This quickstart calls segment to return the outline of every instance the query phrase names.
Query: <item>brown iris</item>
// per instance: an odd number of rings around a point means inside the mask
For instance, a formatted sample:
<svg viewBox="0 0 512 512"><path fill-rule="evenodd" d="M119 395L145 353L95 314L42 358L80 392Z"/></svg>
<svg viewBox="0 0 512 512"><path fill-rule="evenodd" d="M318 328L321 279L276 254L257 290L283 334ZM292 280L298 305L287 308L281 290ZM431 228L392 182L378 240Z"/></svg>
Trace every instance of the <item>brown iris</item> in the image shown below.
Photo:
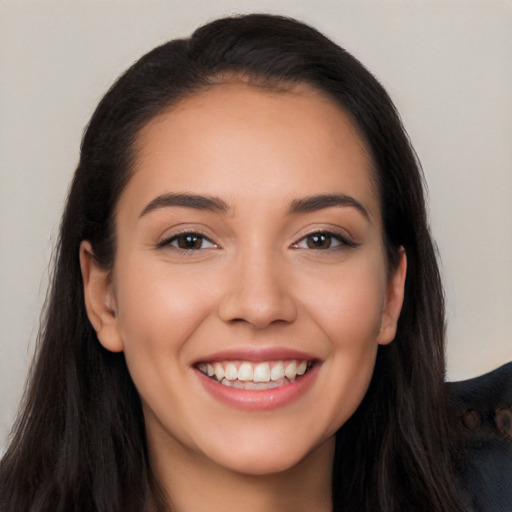
<svg viewBox="0 0 512 512"><path fill-rule="evenodd" d="M203 237L200 235L189 233L188 234L184 234L176 237L177 246L181 249L186 250L194 250L201 249L203 242Z"/></svg>
<svg viewBox="0 0 512 512"><path fill-rule="evenodd" d="M306 243L308 248L311 249L321 250L322 249L329 249L332 244L332 235L325 233L317 233L308 236Z"/></svg>

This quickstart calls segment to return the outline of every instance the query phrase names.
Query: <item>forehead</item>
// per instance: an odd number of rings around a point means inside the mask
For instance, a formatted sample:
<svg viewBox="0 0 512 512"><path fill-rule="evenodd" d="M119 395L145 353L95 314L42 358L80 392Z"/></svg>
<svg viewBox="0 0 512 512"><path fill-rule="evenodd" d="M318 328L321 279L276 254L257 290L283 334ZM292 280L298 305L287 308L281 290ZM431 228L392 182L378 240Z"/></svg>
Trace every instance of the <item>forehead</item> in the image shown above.
<svg viewBox="0 0 512 512"><path fill-rule="evenodd" d="M136 182L139 196L151 186L170 189L153 192L190 191L222 196L228 200L235 199L249 185L267 195L293 200L297 196L304 196L306 192L324 194L336 192L354 194L356 189L374 203L367 209L378 216L378 203L372 178L372 164L363 140L351 119L334 100L308 86L298 85L277 90L237 81L212 86L182 100L149 122L141 131L137 140L135 164L131 181Z"/></svg>

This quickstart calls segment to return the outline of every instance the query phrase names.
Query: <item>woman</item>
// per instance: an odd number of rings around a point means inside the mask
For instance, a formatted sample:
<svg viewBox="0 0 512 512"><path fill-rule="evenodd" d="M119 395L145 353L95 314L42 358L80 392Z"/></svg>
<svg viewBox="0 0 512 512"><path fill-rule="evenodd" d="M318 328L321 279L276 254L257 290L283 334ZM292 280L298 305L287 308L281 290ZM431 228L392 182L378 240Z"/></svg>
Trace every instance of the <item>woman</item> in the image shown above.
<svg viewBox="0 0 512 512"><path fill-rule="evenodd" d="M453 481L444 415L443 295L432 242L428 231L420 170L395 110L385 91L357 60L313 29L292 20L261 14L215 21L197 30L189 40L174 40L146 54L123 75L101 101L87 128L62 223L55 271L37 358L19 423L0 468L1 511L224 510L461 511Z"/></svg>

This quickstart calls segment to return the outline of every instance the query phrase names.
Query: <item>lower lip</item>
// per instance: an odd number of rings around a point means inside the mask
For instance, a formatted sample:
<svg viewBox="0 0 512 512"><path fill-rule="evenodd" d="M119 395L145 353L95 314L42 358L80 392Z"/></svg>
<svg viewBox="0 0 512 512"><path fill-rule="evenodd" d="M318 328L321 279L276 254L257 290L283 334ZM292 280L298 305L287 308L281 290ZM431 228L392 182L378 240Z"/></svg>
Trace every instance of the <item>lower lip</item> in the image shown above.
<svg viewBox="0 0 512 512"><path fill-rule="evenodd" d="M196 370L201 383L208 393L212 395L217 400L239 409L251 411L263 411L272 410L287 405L305 394L312 386L317 376L319 364L315 364L308 372L294 382L275 388L263 390L247 390L226 386Z"/></svg>

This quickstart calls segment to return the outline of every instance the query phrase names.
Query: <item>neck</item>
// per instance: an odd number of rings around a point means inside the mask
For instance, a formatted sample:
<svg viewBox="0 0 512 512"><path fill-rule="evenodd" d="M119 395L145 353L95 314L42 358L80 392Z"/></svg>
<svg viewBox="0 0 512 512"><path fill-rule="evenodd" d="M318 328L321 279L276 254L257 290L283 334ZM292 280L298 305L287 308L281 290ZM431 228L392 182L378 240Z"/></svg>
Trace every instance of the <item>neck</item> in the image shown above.
<svg viewBox="0 0 512 512"><path fill-rule="evenodd" d="M262 475L241 474L219 466L199 455L188 453L183 458L176 453L175 446L172 455L160 445L158 450L152 450L151 441L148 440L151 468L160 488L166 496L173 512L233 512L243 510L247 512L332 512L332 492L331 485L334 448L334 438L327 441L295 466L279 473Z"/></svg>

